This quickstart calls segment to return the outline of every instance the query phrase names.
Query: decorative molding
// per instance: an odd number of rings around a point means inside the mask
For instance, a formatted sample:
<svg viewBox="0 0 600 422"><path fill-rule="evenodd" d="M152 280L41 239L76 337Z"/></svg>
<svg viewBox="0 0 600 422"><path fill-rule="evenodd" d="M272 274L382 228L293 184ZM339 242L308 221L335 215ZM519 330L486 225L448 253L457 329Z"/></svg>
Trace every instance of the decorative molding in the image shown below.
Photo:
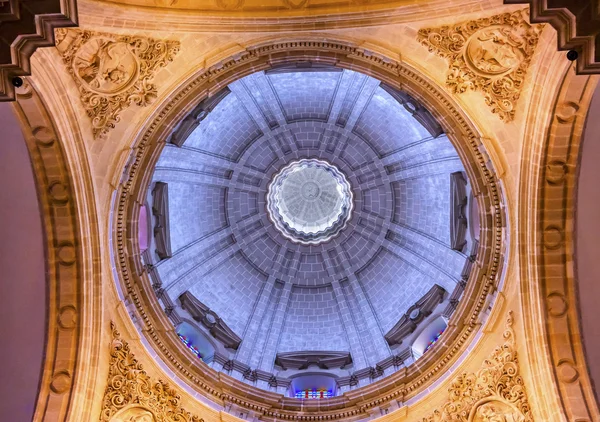
<svg viewBox="0 0 600 422"><path fill-rule="evenodd" d="M157 70L171 62L179 50L179 41L164 41L146 37L137 36L119 35L93 31L58 29L56 33L56 46L62 57L68 71L72 76L80 92L80 98L88 116L91 120L94 138L103 137L120 121L120 113L131 105L145 106L153 102L157 96L157 88L152 82Z"/></svg>
<svg viewBox="0 0 600 422"><path fill-rule="evenodd" d="M169 216L168 193L168 184L164 182L156 182L153 190L152 191L153 200L152 207L152 212L156 219L153 232L154 234L156 246L156 252L160 259L166 259L171 257L172 255L170 239Z"/></svg>
<svg viewBox="0 0 600 422"><path fill-rule="evenodd" d="M466 244L467 222L467 214L466 210L467 204L467 194L466 189L467 185L467 181L462 171L450 173L450 245L452 250L462 251Z"/></svg>
<svg viewBox="0 0 600 422"><path fill-rule="evenodd" d="M189 115L185 117L173 132L169 138L169 142L179 147L182 147L184 143L191 134L216 106L231 92L228 87L226 87L215 94L202 101Z"/></svg>
<svg viewBox="0 0 600 422"><path fill-rule="evenodd" d="M466 259L461 272L461 278L456 285L450 296L448 304L442 313L443 316L449 319L452 315L458 306L458 304L466 288L469 277L473 268L479 246L479 241L475 239L472 242L470 254L467 259Z"/></svg>
<svg viewBox="0 0 600 422"><path fill-rule="evenodd" d="M485 360L480 370L475 373L463 373L453 380L452 385L448 390L450 398L447 402L429 416L422 419L423 422L463 421L468 422L533 422L532 413L529 406L524 384L519 368L513 328L513 312L509 311L504 333L504 343L500 346L495 348L489 358Z"/></svg>
<svg viewBox="0 0 600 422"><path fill-rule="evenodd" d="M447 290L436 284L414 304L407 311L384 337L388 344L391 346L402 343L403 339L413 332L424 319L432 313L439 303L443 302L443 298Z"/></svg>
<svg viewBox="0 0 600 422"><path fill-rule="evenodd" d="M274 74L290 73L311 72L343 72L343 69L327 64L309 61L297 61L299 62L276 64L272 68L265 70L265 74L269 75Z"/></svg>
<svg viewBox="0 0 600 422"><path fill-rule="evenodd" d="M527 9L510 12L448 26L433 28L426 28L419 30L417 39L432 52L448 60L450 67L447 73L446 84L456 95L470 90L481 91L492 111L505 121L514 120L517 103L524 84L526 75L542 29L540 25L530 25L527 20L528 16Z"/></svg>
<svg viewBox="0 0 600 422"><path fill-rule="evenodd" d="M78 25L77 6L76 0L47 0L40 2L35 2L23 0L1 0L0 5L0 36L3 52L0 62L0 101L11 101L15 99L15 88L12 83L12 78L16 76L26 76L31 75L30 59L37 48L53 46L55 41L55 28L73 27Z"/></svg>
<svg viewBox="0 0 600 422"><path fill-rule="evenodd" d="M408 94L400 90L394 88L384 83L380 83L381 88L391 95L395 99L428 131L433 138L436 138L443 134L443 129L442 127L428 110L420 104L412 97Z"/></svg>
<svg viewBox="0 0 600 422"><path fill-rule="evenodd" d="M346 352L324 351L300 351L296 352L292 352L278 353L276 357L275 364L281 366L284 370L289 369L307 369L310 365L315 365L322 369L343 368L352 363L352 359L350 353Z"/></svg>
<svg viewBox="0 0 600 422"><path fill-rule="evenodd" d="M558 49L563 50L576 50L579 54L576 70L578 74L600 74L600 50L595 47L600 44L598 38L600 34L597 28L600 28L600 3L596 0L553 0L550 7L548 0L504 0L504 4L530 4L530 21L534 23L549 23L557 31L558 39Z"/></svg>
<svg viewBox="0 0 600 422"><path fill-rule="evenodd" d="M198 417L183 409L180 403L180 397L170 385L162 380L154 382L143 369L143 365L138 361L130 350L128 343L120 338L120 334L113 321L111 323L112 338L107 386L105 390L100 421L107 422L129 422L133 421L148 422L204 422L204 419Z"/></svg>
<svg viewBox="0 0 600 422"><path fill-rule="evenodd" d="M97 300L90 298L89 302L84 301L84 290L97 298L101 295L90 284L101 284L92 274L99 274L99 263L92 264L91 253L99 253L91 247L99 242L96 227L85 218L94 219L93 209L86 208L84 195L78 196L73 176L78 173L83 180L87 179L86 173L80 174L81 168L68 160L65 143L56 127L45 100L28 79L17 91L14 110L21 124L23 135L31 160L41 215L43 219L45 257L47 266L46 281L49 294L47 300L47 328L45 332L45 354L33 420L65 421L74 402L81 399L76 392L91 381L83 376L79 378L80 356L88 350L83 346L84 338L95 346L99 334L93 333L94 323L85 326L84 319L97 304ZM81 228L86 222L85 235ZM87 259L90 266L83 266ZM84 334L84 326L89 329Z"/></svg>
<svg viewBox="0 0 600 422"><path fill-rule="evenodd" d="M238 349L241 342L241 338L235 334L217 314L197 299L193 294L186 290L179 298L182 308L189 312L195 320L202 323L210 331L211 335L221 342L227 348Z"/></svg>
<svg viewBox="0 0 600 422"><path fill-rule="evenodd" d="M300 39L295 37L288 40L272 39L247 48L244 52L220 61L211 68L200 71L185 84L180 87L139 133L132 157L132 165L120 185L114 212L114 224L116 232L116 250L119 280L124 291L131 296L145 324L144 335L155 351L178 376L195 386L198 392L218 402L234 402L239 406L252 411L262 412L262 419L269 421L294 419L305 422L326 419L323 414L317 415L318 408L306 407L302 415L287 406L290 399L258 389L238 380L231 380L226 392L216 388L212 372L201 366L190 367L183 355L171 347L179 341L164 322L162 311L154 305L155 295L146 294L146 286L151 285L146 273L132 271L135 265L130 257L139 255L131 228L136 222L137 216L133 198L142 197L146 194L149 182L144 182L144 174L138 168L153 168L169 128L174 126L178 118L193 109L193 104L198 104L211 88L226 86L248 72L269 69L273 64L317 60L341 67L364 72L393 86L401 86L428 109L443 126L449 138L461 154L469 178L484 204L481 232L485 234L466 291L471 300L452 316L452 323L446 333L447 348L434 348L422 366L411 365L366 387L350 391L335 399L338 405L345 404L342 410L332 410L326 417L330 420L351 420L367 414L369 409L398 400L406 400L416 396L442 375L466 348L469 341L478 331L478 317L488 297L489 289L493 289L500 277L499 262L503 260L506 240L501 212L503 193L492 166L478 140L481 136L448 94L438 89L434 83L405 64L391 59L384 59L378 55L367 55L356 45L349 41L326 41L309 37Z"/></svg>
<svg viewBox="0 0 600 422"><path fill-rule="evenodd" d="M544 134L543 142L535 140L536 148L529 156L538 158L531 161L528 177L536 180L527 193L530 199L518 220L522 222L517 231L524 236L521 241L523 248L519 253L523 260L521 291L530 314L525 321L528 335L538 332L541 338L530 345L532 370L538 373L548 373L541 381L543 390L557 395L561 408L557 412L563 420L600 422L600 414L583 348L576 270L574 228L578 171L584 129L590 103L597 88L597 79L591 76L577 76L573 65L566 69L558 93L552 100L552 108L543 114L547 120L542 123ZM540 239L536 243L532 238Z"/></svg>

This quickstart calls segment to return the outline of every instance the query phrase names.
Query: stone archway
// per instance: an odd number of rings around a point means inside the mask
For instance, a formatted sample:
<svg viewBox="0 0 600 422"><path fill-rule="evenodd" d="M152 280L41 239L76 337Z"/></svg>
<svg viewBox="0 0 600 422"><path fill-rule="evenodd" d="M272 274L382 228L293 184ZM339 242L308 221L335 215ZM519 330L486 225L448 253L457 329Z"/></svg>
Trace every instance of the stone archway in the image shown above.
<svg viewBox="0 0 600 422"><path fill-rule="evenodd" d="M530 315L524 320L532 373L539 403L538 409L546 420L596 421L600 418L587 370L582 344L577 295L577 283L574 270L574 234L575 194L580 146L586 114L597 80L588 76L577 76L573 66L567 68L560 82L559 90L553 101L550 117L537 138L525 150L528 156L536 157L525 166L521 189L524 200L520 204L519 231L520 235L521 287L523 306ZM559 407L561 415L552 410Z"/></svg>
<svg viewBox="0 0 600 422"><path fill-rule="evenodd" d="M98 236L93 202L90 198L92 191L82 145L76 146L58 130L56 120L46 102L33 84L28 80L16 92L15 108L32 162L45 235L46 267L46 277L48 296L45 356L34 419L60 421L80 417L92 398L90 386L94 385L95 360L101 331L99 281Z"/></svg>

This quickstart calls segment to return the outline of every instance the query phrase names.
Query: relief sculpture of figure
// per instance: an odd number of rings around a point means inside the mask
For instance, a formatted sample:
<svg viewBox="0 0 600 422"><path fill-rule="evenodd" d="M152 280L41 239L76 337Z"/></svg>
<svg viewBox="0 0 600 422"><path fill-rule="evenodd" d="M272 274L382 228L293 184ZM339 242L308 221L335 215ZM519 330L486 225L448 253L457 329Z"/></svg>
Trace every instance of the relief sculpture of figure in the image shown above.
<svg viewBox="0 0 600 422"><path fill-rule="evenodd" d="M466 53L468 60L474 67L483 72L489 74L500 74L511 71L518 67L523 57L519 49L520 40L516 39L511 39L510 34L506 34L499 28L487 28L475 34L469 42Z"/></svg>
<svg viewBox="0 0 600 422"><path fill-rule="evenodd" d="M488 402L478 407L473 418L473 422L523 422L524 418L518 412L507 405L501 404L497 405L493 402Z"/></svg>
<svg viewBox="0 0 600 422"><path fill-rule="evenodd" d="M135 72L136 64L133 54L126 43L98 38L91 40L82 47L77 53L72 65L78 77L92 89L102 92L109 93L112 91L118 90L128 83Z"/></svg>
<svg viewBox="0 0 600 422"><path fill-rule="evenodd" d="M154 415L148 410L144 408L140 407L131 407L117 413L111 420L111 422L156 422Z"/></svg>

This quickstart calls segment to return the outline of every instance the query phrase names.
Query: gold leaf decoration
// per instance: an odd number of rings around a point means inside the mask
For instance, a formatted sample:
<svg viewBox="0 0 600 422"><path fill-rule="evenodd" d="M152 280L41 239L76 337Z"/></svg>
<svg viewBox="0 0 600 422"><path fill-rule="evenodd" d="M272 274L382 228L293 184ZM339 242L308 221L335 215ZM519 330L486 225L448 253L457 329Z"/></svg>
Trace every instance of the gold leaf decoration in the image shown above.
<svg viewBox="0 0 600 422"><path fill-rule="evenodd" d="M104 396L100 421L105 422L204 422L204 420L184 410L180 405L180 397L169 384L161 380L154 382L143 369L143 365L139 363L125 341L120 338L120 333L116 329L115 324L111 322L112 338L108 381Z"/></svg>
<svg viewBox="0 0 600 422"><path fill-rule="evenodd" d="M487 105L504 121L514 120L516 105L525 81L526 74L539 39L543 26L529 24L527 8L515 12L502 14L470 21L455 25L421 29L416 38L432 52L448 60L450 66L447 74L446 85L450 87L453 93L463 93L469 90L481 91L484 95Z"/></svg>
<svg viewBox="0 0 600 422"><path fill-rule="evenodd" d="M145 107L157 98L157 88L152 81L157 70L171 62L179 50L179 41L161 41L146 37L121 35L74 29L57 29L56 34L56 46L62 57L68 71L72 76L79 89L80 97L87 114L91 119L94 138L102 137L120 121L120 112L132 104Z"/></svg>
<svg viewBox="0 0 600 422"><path fill-rule="evenodd" d="M509 311L505 330L503 334L505 342L494 350L489 358L485 360L480 370L476 373L464 373L454 379L449 389L449 399L441 408L434 411L430 416L423 418L422 422L447 422L451 421L464 422L533 422L532 416L528 402L523 379L519 371L519 366L514 342L513 319L513 312Z"/></svg>

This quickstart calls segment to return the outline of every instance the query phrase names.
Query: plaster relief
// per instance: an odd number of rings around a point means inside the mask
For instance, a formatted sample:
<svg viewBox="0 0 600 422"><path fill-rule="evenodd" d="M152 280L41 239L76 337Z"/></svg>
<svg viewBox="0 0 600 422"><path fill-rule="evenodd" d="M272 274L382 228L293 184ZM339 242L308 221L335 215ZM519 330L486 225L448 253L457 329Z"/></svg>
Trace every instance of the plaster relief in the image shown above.
<svg viewBox="0 0 600 422"><path fill-rule="evenodd" d="M143 407L137 406L133 406L120 410L109 422L157 422L153 414L147 409Z"/></svg>
<svg viewBox="0 0 600 422"><path fill-rule="evenodd" d="M78 30L58 29L56 33L56 45L70 74L79 88L80 98L88 116L91 120L94 138L102 137L119 122L121 111L133 104L145 106L153 102L157 96L157 88L152 82L157 70L172 61L179 49L179 41L162 41L144 37L120 35Z"/></svg>
<svg viewBox="0 0 600 422"><path fill-rule="evenodd" d="M143 365L137 360L126 342L120 338L120 333L116 329L115 324L111 322L112 339L107 386L104 395L101 414L99 419L103 422L204 422L204 420L184 410L180 404L180 396L165 382L161 380L156 381L151 379L143 369Z"/></svg>
<svg viewBox="0 0 600 422"><path fill-rule="evenodd" d="M506 122L514 119L516 106L534 52L543 26L528 24L528 10L521 10L511 13L505 13L462 23L454 26L444 26L437 28L426 28L419 30L417 39L432 52L448 60L450 66L447 73L446 84L455 93L463 93L469 90L481 91L490 110Z"/></svg>
<svg viewBox="0 0 600 422"><path fill-rule="evenodd" d="M529 406L523 380L520 371L512 326L514 322L512 312L510 310L503 335L505 342L494 350L489 358L485 360L480 370L476 373L464 373L455 378L448 390L449 394L449 399L440 409L436 409L431 415L423 419L422 422L460 421L465 422L534 422Z"/></svg>

